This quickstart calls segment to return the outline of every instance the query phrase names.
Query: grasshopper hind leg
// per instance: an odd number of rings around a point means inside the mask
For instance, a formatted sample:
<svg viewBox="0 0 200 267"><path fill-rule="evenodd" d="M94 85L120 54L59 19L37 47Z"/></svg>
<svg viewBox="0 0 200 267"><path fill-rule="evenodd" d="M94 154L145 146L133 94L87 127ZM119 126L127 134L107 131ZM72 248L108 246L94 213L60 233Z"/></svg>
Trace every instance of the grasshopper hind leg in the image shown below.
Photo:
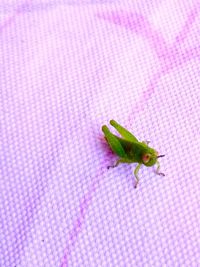
<svg viewBox="0 0 200 267"><path fill-rule="evenodd" d="M126 129L119 124L114 120L111 120L110 123L121 135L125 139L132 142L138 142L137 138L131 133Z"/></svg>
<svg viewBox="0 0 200 267"><path fill-rule="evenodd" d="M105 138L107 142L111 148L113 152L117 154L120 158L125 158L126 156L126 154L120 142L117 137L118 136L116 136L110 132L110 131L107 126L104 125L102 128L102 130L105 136Z"/></svg>

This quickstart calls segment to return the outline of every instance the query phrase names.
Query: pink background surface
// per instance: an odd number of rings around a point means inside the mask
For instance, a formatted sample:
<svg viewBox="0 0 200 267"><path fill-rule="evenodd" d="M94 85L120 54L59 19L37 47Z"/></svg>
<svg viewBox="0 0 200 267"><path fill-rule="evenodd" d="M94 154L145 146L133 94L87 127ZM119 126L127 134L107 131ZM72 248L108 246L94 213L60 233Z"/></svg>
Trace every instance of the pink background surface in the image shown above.
<svg viewBox="0 0 200 267"><path fill-rule="evenodd" d="M144 0L139 2L130 1L1 1L0 6L0 190L0 266L10 267L53 266L106 266L200 266L200 160L199 156L200 138L200 7L199 1L157 1ZM167 156L160 160L165 177L156 176L152 168L141 168L139 186L135 191L133 175L134 165L122 165L117 168L108 170L105 168L116 160L102 140L101 126L108 123L110 119L115 119L134 133L139 140L151 140L151 146Z"/></svg>

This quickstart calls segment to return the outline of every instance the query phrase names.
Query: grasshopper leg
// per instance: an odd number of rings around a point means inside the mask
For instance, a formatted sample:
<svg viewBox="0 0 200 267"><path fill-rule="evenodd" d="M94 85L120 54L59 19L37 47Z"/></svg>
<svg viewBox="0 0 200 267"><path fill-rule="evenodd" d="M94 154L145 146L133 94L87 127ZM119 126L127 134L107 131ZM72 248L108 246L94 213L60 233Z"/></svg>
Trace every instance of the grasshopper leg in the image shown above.
<svg viewBox="0 0 200 267"><path fill-rule="evenodd" d="M118 159L114 165L106 167L109 168L107 169L116 167L121 163L131 163L126 159L121 158L119 159Z"/></svg>
<svg viewBox="0 0 200 267"><path fill-rule="evenodd" d="M136 180L134 188L135 187L136 189L139 182L138 172L142 164L138 164L134 171L134 173Z"/></svg>
<svg viewBox="0 0 200 267"><path fill-rule="evenodd" d="M126 154L120 142L117 137L118 136L116 136L110 132L110 131L106 125L105 124L102 128L102 130L105 136L105 138L111 148L111 150L115 153L121 158L125 157L126 155Z"/></svg>
<svg viewBox="0 0 200 267"><path fill-rule="evenodd" d="M165 174L161 172L159 172L160 168L160 164L157 160L156 164L157 164L156 174L158 175L165 176Z"/></svg>
<svg viewBox="0 0 200 267"><path fill-rule="evenodd" d="M127 140L133 142L138 142L137 138L131 133L126 129L116 122L115 120L111 120L110 123L121 135L123 137Z"/></svg>

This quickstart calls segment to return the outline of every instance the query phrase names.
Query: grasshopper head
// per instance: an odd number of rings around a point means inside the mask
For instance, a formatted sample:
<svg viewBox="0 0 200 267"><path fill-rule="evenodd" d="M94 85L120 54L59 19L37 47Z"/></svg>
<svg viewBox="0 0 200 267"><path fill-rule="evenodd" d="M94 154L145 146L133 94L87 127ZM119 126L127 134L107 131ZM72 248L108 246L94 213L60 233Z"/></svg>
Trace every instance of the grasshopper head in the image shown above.
<svg viewBox="0 0 200 267"><path fill-rule="evenodd" d="M158 152L153 149L149 149L149 151L143 154L142 157L142 161L145 166L151 166L155 165L155 164L157 160L157 158L162 157L164 157L164 155L158 155Z"/></svg>

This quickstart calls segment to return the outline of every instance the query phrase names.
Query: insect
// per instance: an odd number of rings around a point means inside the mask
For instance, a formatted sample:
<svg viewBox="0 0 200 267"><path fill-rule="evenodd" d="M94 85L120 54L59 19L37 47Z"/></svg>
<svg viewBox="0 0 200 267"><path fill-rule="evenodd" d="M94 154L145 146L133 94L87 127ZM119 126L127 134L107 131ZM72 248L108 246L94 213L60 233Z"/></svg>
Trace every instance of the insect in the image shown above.
<svg viewBox="0 0 200 267"><path fill-rule="evenodd" d="M102 125L102 130L105 136L107 142L111 148L113 152L119 156L119 158L114 166L108 166L108 168L117 166L121 163L138 163L134 171L135 178L136 180L135 185L135 189L139 182L138 172L142 164L148 167L152 166L156 164L157 165L156 174L164 176L166 174L159 172L160 165L157 158L164 157L164 155L159 155L156 150L148 146L150 141L139 142L135 136L123 127L116 122L115 120L111 120L110 123L121 135L123 137L119 137L113 134L106 125Z"/></svg>

